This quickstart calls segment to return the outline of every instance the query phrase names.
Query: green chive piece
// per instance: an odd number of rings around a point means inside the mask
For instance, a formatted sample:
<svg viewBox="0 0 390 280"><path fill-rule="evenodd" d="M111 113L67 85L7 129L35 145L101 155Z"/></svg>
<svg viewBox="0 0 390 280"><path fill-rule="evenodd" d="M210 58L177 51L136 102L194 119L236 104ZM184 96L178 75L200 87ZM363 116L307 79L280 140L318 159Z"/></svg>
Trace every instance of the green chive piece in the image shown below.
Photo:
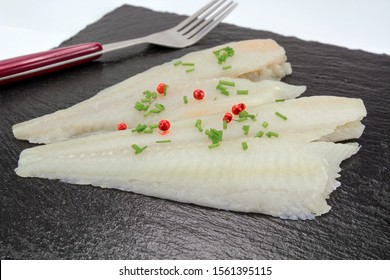
<svg viewBox="0 0 390 280"><path fill-rule="evenodd" d="M223 91L224 90L220 91L221 94L227 96L229 96L229 92L227 90Z"/></svg>
<svg viewBox="0 0 390 280"><path fill-rule="evenodd" d="M255 136L255 137L260 138L263 136L264 132L260 130Z"/></svg>
<svg viewBox="0 0 390 280"><path fill-rule="evenodd" d="M241 122L246 121L250 118L246 117L242 117L240 118L239 118L238 122Z"/></svg>
<svg viewBox="0 0 390 280"><path fill-rule="evenodd" d="M143 132L147 127L147 125L144 125L140 124L135 127L135 131L139 133Z"/></svg>
<svg viewBox="0 0 390 280"><path fill-rule="evenodd" d="M235 83L230 81L222 80L221 81L220 79L219 84L223 85L230 86L234 87L235 85Z"/></svg>
<svg viewBox="0 0 390 280"><path fill-rule="evenodd" d="M227 129L227 121L225 120L223 120L223 129Z"/></svg>
<svg viewBox="0 0 390 280"><path fill-rule="evenodd" d="M155 103L155 107L160 110L163 111L161 110L165 110L165 106L163 104L157 103L156 105Z"/></svg>
<svg viewBox="0 0 390 280"><path fill-rule="evenodd" d="M196 69L193 68L188 69L186 71L187 73L192 72Z"/></svg>
<svg viewBox="0 0 390 280"><path fill-rule="evenodd" d="M266 135L268 138L275 137L279 137L279 134L275 132L271 131L270 131L266 133Z"/></svg>
<svg viewBox="0 0 390 280"><path fill-rule="evenodd" d="M244 151L248 149L248 145L247 142L243 142L241 143L242 147L242 148Z"/></svg>
<svg viewBox="0 0 390 280"><path fill-rule="evenodd" d="M212 128L205 130L205 133L212 142L214 144L218 143L222 141L223 133L223 131L221 130L217 130L213 128Z"/></svg>
<svg viewBox="0 0 390 280"><path fill-rule="evenodd" d="M195 126L199 131L200 132L204 131L203 130L201 124L202 121L199 119L197 120L196 121Z"/></svg>
<svg viewBox="0 0 390 280"><path fill-rule="evenodd" d="M228 47L223 48L215 51L213 51L213 53L216 57L219 65L226 62L227 58L232 57L234 54L234 49L228 46Z"/></svg>
<svg viewBox="0 0 390 280"><path fill-rule="evenodd" d="M168 143L172 141L170 140L158 140L160 141L156 141L156 143Z"/></svg>
<svg viewBox="0 0 390 280"><path fill-rule="evenodd" d="M144 98L140 101L143 103L149 103L152 101L148 98Z"/></svg>
<svg viewBox="0 0 390 280"><path fill-rule="evenodd" d="M159 109L151 109L150 112L153 113L159 113L163 110Z"/></svg>
<svg viewBox="0 0 390 280"><path fill-rule="evenodd" d="M182 66L195 66L195 63L192 63L184 62L183 61Z"/></svg>
<svg viewBox="0 0 390 280"><path fill-rule="evenodd" d="M153 130L149 128L148 128L144 130L143 133L153 133Z"/></svg>
<svg viewBox="0 0 390 280"><path fill-rule="evenodd" d="M156 92L152 92L151 97L154 99L158 98L157 97L157 93Z"/></svg>
<svg viewBox="0 0 390 280"><path fill-rule="evenodd" d="M248 135L250 127L250 125L244 125L242 128L243 132L244 130L244 135Z"/></svg>
<svg viewBox="0 0 390 280"><path fill-rule="evenodd" d="M264 128L267 128L269 124L265 121L262 123L262 127Z"/></svg>
<svg viewBox="0 0 390 280"><path fill-rule="evenodd" d="M223 70L231 69L233 67L230 65L229 66L225 66L224 65Z"/></svg>
<svg viewBox="0 0 390 280"><path fill-rule="evenodd" d="M178 65L182 64L182 61L178 60L180 61L176 61L174 64L174 66L178 66Z"/></svg>
<svg viewBox="0 0 390 280"><path fill-rule="evenodd" d="M168 85L164 84L163 91L163 96L166 96L166 92L167 92Z"/></svg>
<svg viewBox="0 0 390 280"><path fill-rule="evenodd" d="M212 144L207 147L210 149L212 149L220 146L220 143L218 142L213 144Z"/></svg>
<svg viewBox="0 0 390 280"><path fill-rule="evenodd" d="M247 90L237 90L237 94L240 95L246 95L250 92Z"/></svg>
<svg viewBox="0 0 390 280"><path fill-rule="evenodd" d="M286 100L284 99L276 99L275 102L284 102Z"/></svg>
<svg viewBox="0 0 390 280"><path fill-rule="evenodd" d="M158 124L153 124L149 125L150 130L151 129L154 129L158 127Z"/></svg>
<svg viewBox="0 0 390 280"><path fill-rule="evenodd" d="M183 96L183 98L184 104L188 104L188 100L187 96Z"/></svg>
<svg viewBox="0 0 390 280"><path fill-rule="evenodd" d="M152 110L148 111L144 114L144 117L146 117L150 115L152 112L150 111Z"/></svg>
<svg viewBox="0 0 390 280"><path fill-rule="evenodd" d="M284 115L279 112L275 112L275 116L276 115L284 120L285 120L289 119Z"/></svg>
<svg viewBox="0 0 390 280"><path fill-rule="evenodd" d="M147 146L142 147L142 148L135 144L134 144L131 146L134 150L136 155L137 154L138 154L144 151L147 147Z"/></svg>
<svg viewBox="0 0 390 280"><path fill-rule="evenodd" d="M139 102L136 102L136 103L134 107L136 109L139 111L140 111L144 110L145 106L145 105Z"/></svg>
<svg viewBox="0 0 390 280"><path fill-rule="evenodd" d="M239 118L246 117L248 117L249 113L245 110L244 110L240 112L239 113Z"/></svg>
<svg viewBox="0 0 390 280"><path fill-rule="evenodd" d="M223 131L221 130L219 131L217 131L217 139L218 141L222 141L223 133Z"/></svg>
<svg viewBox="0 0 390 280"><path fill-rule="evenodd" d="M216 87L216 89L222 91L226 91L227 89L227 88L220 84L219 83Z"/></svg>

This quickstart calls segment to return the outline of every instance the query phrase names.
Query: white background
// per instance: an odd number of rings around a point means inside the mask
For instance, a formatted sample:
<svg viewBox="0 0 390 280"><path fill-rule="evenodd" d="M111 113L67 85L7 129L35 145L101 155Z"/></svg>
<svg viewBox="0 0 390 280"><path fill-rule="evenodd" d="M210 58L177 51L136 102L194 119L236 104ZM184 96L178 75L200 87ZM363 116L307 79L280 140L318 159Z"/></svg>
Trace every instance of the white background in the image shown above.
<svg viewBox="0 0 390 280"><path fill-rule="evenodd" d="M343 46L353 49L360 49L375 53L385 53L390 55L390 0L328 0L324 1L306 0L297 0L293 1L283 0L236 0L239 4L235 11L225 19L225 22L241 26L270 31L307 40L311 40ZM63 41L75 34L89 24L97 20L107 13L125 3L149 8L159 11L166 11L190 15L210 0L61 0L0 0L0 59L46 50L57 46Z"/></svg>

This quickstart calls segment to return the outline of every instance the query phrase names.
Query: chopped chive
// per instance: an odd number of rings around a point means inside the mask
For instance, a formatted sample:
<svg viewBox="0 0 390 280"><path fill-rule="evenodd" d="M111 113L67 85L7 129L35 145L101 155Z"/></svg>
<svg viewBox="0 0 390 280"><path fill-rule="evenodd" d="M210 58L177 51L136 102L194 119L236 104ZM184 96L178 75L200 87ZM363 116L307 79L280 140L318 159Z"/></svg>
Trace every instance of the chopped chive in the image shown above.
<svg viewBox="0 0 390 280"><path fill-rule="evenodd" d="M284 102L286 100L284 99L276 99L275 102Z"/></svg>
<svg viewBox="0 0 390 280"><path fill-rule="evenodd" d="M188 69L186 71L187 73L192 72L196 69L193 68Z"/></svg>
<svg viewBox="0 0 390 280"><path fill-rule="evenodd" d="M227 121L225 120L223 120L223 129L227 129Z"/></svg>
<svg viewBox="0 0 390 280"><path fill-rule="evenodd" d="M271 131L270 131L266 133L266 135L268 138L275 137L279 137L279 134L275 132Z"/></svg>
<svg viewBox="0 0 390 280"><path fill-rule="evenodd" d="M152 92L151 97L154 99L158 98L157 97L157 93L156 92Z"/></svg>
<svg viewBox="0 0 390 280"><path fill-rule="evenodd" d="M217 131L217 139L218 141L222 141L223 133L223 131L221 130L219 131Z"/></svg>
<svg viewBox="0 0 390 280"><path fill-rule="evenodd" d="M248 117L249 113L245 110L244 110L240 112L239 113L239 118L246 117Z"/></svg>
<svg viewBox="0 0 390 280"><path fill-rule="evenodd" d="M165 106L163 104L157 103L156 105L155 103L155 107L160 110L163 111L161 110L165 110Z"/></svg>
<svg viewBox="0 0 390 280"><path fill-rule="evenodd" d="M244 151L248 149L248 145L247 142L243 142L241 143L242 147L242 148Z"/></svg>
<svg viewBox="0 0 390 280"><path fill-rule="evenodd" d="M226 91L227 89L227 88L220 84L219 83L216 87L216 89L222 91Z"/></svg>
<svg viewBox="0 0 390 280"><path fill-rule="evenodd" d="M146 129L142 132L147 133L153 133L153 130L149 128Z"/></svg>
<svg viewBox="0 0 390 280"><path fill-rule="evenodd" d="M147 125L145 125L139 124L135 129L135 131L139 133L144 131L147 127Z"/></svg>
<svg viewBox="0 0 390 280"><path fill-rule="evenodd" d="M151 109L150 112L153 113L159 113L163 110L159 109Z"/></svg>
<svg viewBox="0 0 390 280"><path fill-rule="evenodd" d="M250 125L244 125L242 128L243 132L244 130L244 135L248 135L250 127Z"/></svg>
<svg viewBox="0 0 390 280"><path fill-rule="evenodd" d="M250 92L247 90L237 90L237 94L240 95L246 95Z"/></svg>
<svg viewBox="0 0 390 280"><path fill-rule="evenodd" d="M151 129L154 129L158 127L158 124L153 124L149 125L150 130Z"/></svg>
<svg viewBox="0 0 390 280"><path fill-rule="evenodd" d="M220 144L219 142L216 143L214 143L208 146L209 149L215 148L221 145Z"/></svg>
<svg viewBox="0 0 390 280"><path fill-rule="evenodd" d="M234 87L235 85L235 83L230 81L222 80L221 81L220 79L219 84L223 85L230 86Z"/></svg>
<svg viewBox="0 0 390 280"><path fill-rule="evenodd" d="M234 49L230 47L226 47L221 49L213 51L213 53L216 57L219 65L220 64L225 63L228 57L232 57L234 54Z"/></svg>
<svg viewBox="0 0 390 280"><path fill-rule="evenodd" d="M152 112L150 111L152 110L148 111L144 114L144 117L146 117L150 115Z"/></svg>
<svg viewBox="0 0 390 280"><path fill-rule="evenodd" d="M138 154L145 150L147 147L147 146L142 147L142 148L135 144L134 143L131 147L135 150L135 154Z"/></svg>
<svg viewBox="0 0 390 280"><path fill-rule="evenodd" d="M166 96L166 90L167 92L168 85L164 84L163 91L163 96Z"/></svg>
<svg viewBox="0 0 390 280"><path fill-rule="evenodd" d="M262 127L264 128L267 128L269 124L265 121L262 123Z"/></svg>
<svg viewBox="0 0 390 280"><path fill-rule="evenodd" d="M284 120L287 120L288 118L279 112L275 112L275 116L276 115Z"/></svg>
<svg viewBox="0 0 390 280"><path fill-rule="evenodd" d="M183 98L184 104L188 104L188 100L187 96L183 96Z"/></svg>
<svg viewBox="0 0 390 280"><path fill-rule="evenodd" d="M148 90L146 90L142 93L146 96L150 96L152 92Z"/></svg>
<svg viewBox="0 0 390 280"><path fill-rule="evenodd" d="M145 106L145 105L139 102L136 102L136 103L134 107L136 109L139 111L140 111L144 110Z"/></svg>
<svg viewBox="0 0 390 280"><path fill-rule="evenodd" d="M152 101L148 98L144 98L140 101L143 103L149 103Z"/></svg>
<svg viewBox="0 0 390 280"><path fill-rule="evenodd" d="M176 61L174 64L174 66L178 66L178 65L182 64L182 61L178 60L180 61Z"/></svg>
<svg viewBox="0 0 390 280"><path fill-rule="evenodd" d="M233 67L230 65L229 66L225 66L224 65L223 70L231 69Z"/></svg>
<svg viewBox="0 0 390 280"><path fill-rule="evenodd" d="M225 90L221 90L220 92L222 95L229 96L229 91Z"/></svg>
<svg viewBox="0 0 390 280"><path fill-rule="evenodd" d="M158 140L160 141L156 141L156 143L168 143L172 141L170 140Z"/></svg>
<svg viewBox="0 0 390 280"><path fill-rule="evenodd" d="M255 136L255 137L260 138L264 135L264 132L260 130Z"/></svg>
<svg viewBox="0 0 390 280"><path fill-rule="evenodd" d="M199 119L198 119L195 124L195 127L198 128L199 132L202 132L203 130L201 124L202 121Z"/></svg>
<svg viewBox="0 0 390 280"><path fill-rule="evenodd" d="M182 66L195 66L195 63L192 63L184 62L183 61Z"/></svg>

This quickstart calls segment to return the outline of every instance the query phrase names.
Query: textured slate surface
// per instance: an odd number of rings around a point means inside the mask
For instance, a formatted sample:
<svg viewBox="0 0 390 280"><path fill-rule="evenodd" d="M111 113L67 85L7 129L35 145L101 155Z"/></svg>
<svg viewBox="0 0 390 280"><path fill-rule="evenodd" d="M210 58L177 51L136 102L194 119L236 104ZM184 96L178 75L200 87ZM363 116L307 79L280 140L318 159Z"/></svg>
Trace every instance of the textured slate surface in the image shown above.
<svg viewBox="0 0 390 280"><path fill-rule="evenodd" d="M4 259L225 259L390 259L390 174L389 170L390 120L390 57L300 40L271 33L222 24L197 45L184 50L175 50L143 45L113 54L91 64L6 87L0 88L0 175L1 229L0 256ZM18 178L14 173L20 151L33 145L13 139L10 128L13 124L67 107L87 98L104 88L151 67L180 56L188 52L202 49L226 42L252 38L273 38L285 47L295 73L283 81L309 86L306 95L332 95L363 98L368 110L368 116L364 121L367 127L359 143L363 146L360 152L342 165L341 188L334 192L329 202L332 207L331 212L313 221L288 221L257 214L246 214L221 211L113 190L101 189L88 186L77 186L56 181ZM122 6L67 41L63 45L92 41L111 42L140 36L172 26L181 20L180 16L128 6Z"/></svg>

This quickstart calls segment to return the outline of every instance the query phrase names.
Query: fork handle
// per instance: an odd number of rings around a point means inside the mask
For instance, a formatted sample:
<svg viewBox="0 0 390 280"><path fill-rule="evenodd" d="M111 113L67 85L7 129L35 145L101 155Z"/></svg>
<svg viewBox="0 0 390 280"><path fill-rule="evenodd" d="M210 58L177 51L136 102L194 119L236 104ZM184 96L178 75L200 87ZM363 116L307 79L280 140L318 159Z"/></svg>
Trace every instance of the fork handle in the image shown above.
<svg viewBox="0 0 390 280"><path fill-rule="evenodd" d="M48 73L92 61L100 57L102 53L103 48L101 44L96 42L88 43L64 47L38 53L21 56L0 61L0 85L7 84L16 81Z"/></svg>

